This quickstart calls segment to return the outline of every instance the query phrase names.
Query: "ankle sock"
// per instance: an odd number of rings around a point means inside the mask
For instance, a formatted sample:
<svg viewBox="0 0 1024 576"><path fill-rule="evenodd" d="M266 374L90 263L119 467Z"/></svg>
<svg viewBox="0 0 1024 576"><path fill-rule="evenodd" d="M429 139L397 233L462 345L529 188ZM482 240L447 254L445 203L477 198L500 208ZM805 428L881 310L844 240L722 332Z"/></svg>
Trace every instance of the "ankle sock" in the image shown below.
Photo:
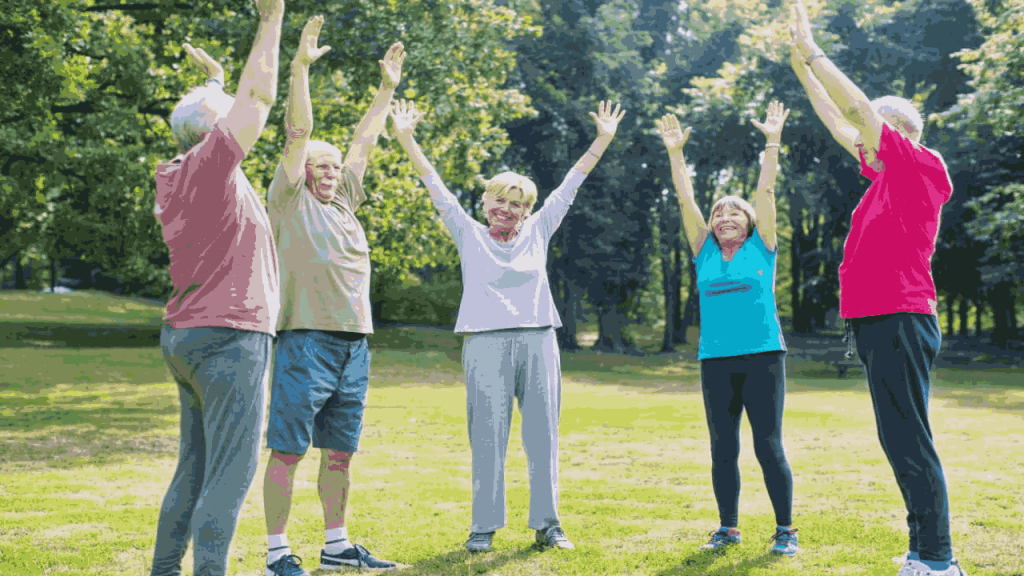
<svg viewBox="0 0 1024 576"><path fill-rule="evenodd" d="M271 565L282 557L292 554L289 546L286 534L283 533L278 535L268 535L268 543L267 566Z"/></svg>
<svg viewBox="0 0 1024 576"><path fill-rule="evenodd" d="M325 544L324 549L329 553L339 553L353 547L352 543L348 540L347 526L343 526L339 528L325 530Z"/></svg>

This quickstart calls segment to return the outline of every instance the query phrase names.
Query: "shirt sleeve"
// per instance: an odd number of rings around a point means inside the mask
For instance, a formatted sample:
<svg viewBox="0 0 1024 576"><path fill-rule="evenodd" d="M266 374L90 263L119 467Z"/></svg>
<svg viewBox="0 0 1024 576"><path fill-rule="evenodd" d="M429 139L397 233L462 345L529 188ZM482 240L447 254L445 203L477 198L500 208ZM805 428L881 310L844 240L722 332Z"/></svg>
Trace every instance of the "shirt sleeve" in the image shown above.
<svg viewBox="0 0 1024 576"><path fill-rule="evenodd" d="M546 238L550 238L557 229L574 200L576 193L588 175L572 168L568 173L559 187L549 195L541 209L530 217L535 220L538 231Z"/></svg>
<svg viewBox="0 0 1024 576"><path fill-rule="evenodd" d="M267 202L271 213L287 211L288 205L294 203L299 196L298 192L302 190L305 185L305 172L294 187L288 185L288 180L283 165L279 163L276 170L267 194Z"/></svg>
<svg viewBox="0 0 1024 576"><path fill-rule="evenodd" d="M900 172L913 171L922 184L915 190L907 190L906 193L925 192L930 199L941 203L947 201L952 192L952 184L948 169L940 155L884 124L881 137L878 158L884 162L887 170L891 167Z"/></svg>
<svg viewBox="0 0 1024 576"><path fill-rule="evenodd" d="M457 199L447 188L437 173L433 172L421 179L431 195L431 199L443 222L451 233L457 245L461 248L466 230L470 229L475 222L466 212Z"/></svg>
<svg viewBox="0 0 1024 576"><path fill-rule="evenodd" d="M363 186L356 174L347 166L342 166L341 177L338 188L337 193L346 202L353 214L367 199Z"/></svg>

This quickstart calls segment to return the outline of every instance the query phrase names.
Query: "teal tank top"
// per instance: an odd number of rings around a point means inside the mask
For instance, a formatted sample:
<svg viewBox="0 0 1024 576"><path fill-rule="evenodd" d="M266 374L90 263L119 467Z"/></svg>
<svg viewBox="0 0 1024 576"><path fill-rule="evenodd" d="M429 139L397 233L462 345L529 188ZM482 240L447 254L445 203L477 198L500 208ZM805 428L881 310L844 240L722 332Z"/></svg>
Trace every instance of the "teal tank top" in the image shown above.
<svg viewBox="0 0 1024 576"><path fill-rule="evenodd" d="M695 259L699 297L700 319L699 359L716 358L786 350L775 300L775 271L777 251L769 251L755 229L751 237L747 239L730 261L724 261L721 249L709 235Z"/></svg>

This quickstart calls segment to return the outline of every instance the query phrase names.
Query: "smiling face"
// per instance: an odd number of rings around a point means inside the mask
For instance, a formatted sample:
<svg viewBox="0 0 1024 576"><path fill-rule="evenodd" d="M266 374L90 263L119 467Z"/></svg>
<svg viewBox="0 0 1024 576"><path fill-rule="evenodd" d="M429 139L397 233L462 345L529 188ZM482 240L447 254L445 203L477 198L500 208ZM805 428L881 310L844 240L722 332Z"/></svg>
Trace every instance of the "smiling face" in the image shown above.
<svg viewBox="0 0 1024 576"><path fill-rule="evenodd" d="M512 187L502 194L485 193L482 200L482 207L490 228L503 230L516 229L532 210L532 204L520 188Z"/></svg>
<svg viewBox="0 0 1024 576"><path fill-rule="evenodd" d="M727 197L718 201L712 209L709 225L713 234L719 245L728 245L741 244L751 235L753 228L753 209L748 203L737 197Z"/></svg>
<svg viewBox="0 0 1024 576"><path fill-rule="evenodd" d="M307 153L306 166L306 179L309 191L320 203L329 204L334 197L341 177L342 163L340 152L336 152L329 150L312 150Z"/></svg>

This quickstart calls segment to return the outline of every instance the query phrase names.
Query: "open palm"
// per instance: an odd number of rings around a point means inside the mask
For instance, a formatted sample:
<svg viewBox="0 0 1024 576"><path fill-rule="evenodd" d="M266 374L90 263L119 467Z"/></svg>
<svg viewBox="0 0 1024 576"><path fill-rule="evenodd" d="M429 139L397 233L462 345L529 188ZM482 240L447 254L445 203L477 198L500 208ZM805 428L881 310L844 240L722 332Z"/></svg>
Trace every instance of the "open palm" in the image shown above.
<svg viewBox="0 0 1024 576"><path fill-rule="evenodd" d="M298 49L295 58L295 62L308 66L325 54L332 48L329 46L317 47L318 39L324 20L322 14L309 19L302 30Z"/></svg>
<svg viewBox="0 0 1024 576"><path fill-rule="evenodd" d="M661 135L664 144L667 150L671 152L678 149L682 149L688 140L692 129L688 126L685 131L681 129L678 119L674 114L667 114L655 121L657 129Z"/></svg>
<svg viewBox="0 0 1024 576"><path fill-rule="evenodd" d="M615 104L614 112L612 109L612 103L609 101L601 101L599 104L599 110L597 114L590 112L590 115L594 120L597 125L597 136L614 136L618 125L625 113L625 109L620 111L620 104Z"/></svg>
<svg viewBox="0 0 1024 576"><path fill-rule="evenodd" d="M395 132L400 135L413 133L420 120L426 115L426 111L417 111L414 102L399 99L393 102L389 110Z"/></svg>
<svg viewBox="0 0 1024 576"><path fill-rule="evenodd" d="M761 123L755 119L751 120L752 124L762 132L769 141L778 142L784 123L788 117L790 110L786 110L779 101L772 101L769 105L765 122Z"/></svg>
<svg viewBox="0 0 1024 576"><path fill-rule="evenodd" d="M404 45L400 42L396 42L389 47L384 59L379 61L382 72L382 80L386 88L391 89L396 88L401 80L401 71L402 65L407 54L404 50Z"/></svg>

